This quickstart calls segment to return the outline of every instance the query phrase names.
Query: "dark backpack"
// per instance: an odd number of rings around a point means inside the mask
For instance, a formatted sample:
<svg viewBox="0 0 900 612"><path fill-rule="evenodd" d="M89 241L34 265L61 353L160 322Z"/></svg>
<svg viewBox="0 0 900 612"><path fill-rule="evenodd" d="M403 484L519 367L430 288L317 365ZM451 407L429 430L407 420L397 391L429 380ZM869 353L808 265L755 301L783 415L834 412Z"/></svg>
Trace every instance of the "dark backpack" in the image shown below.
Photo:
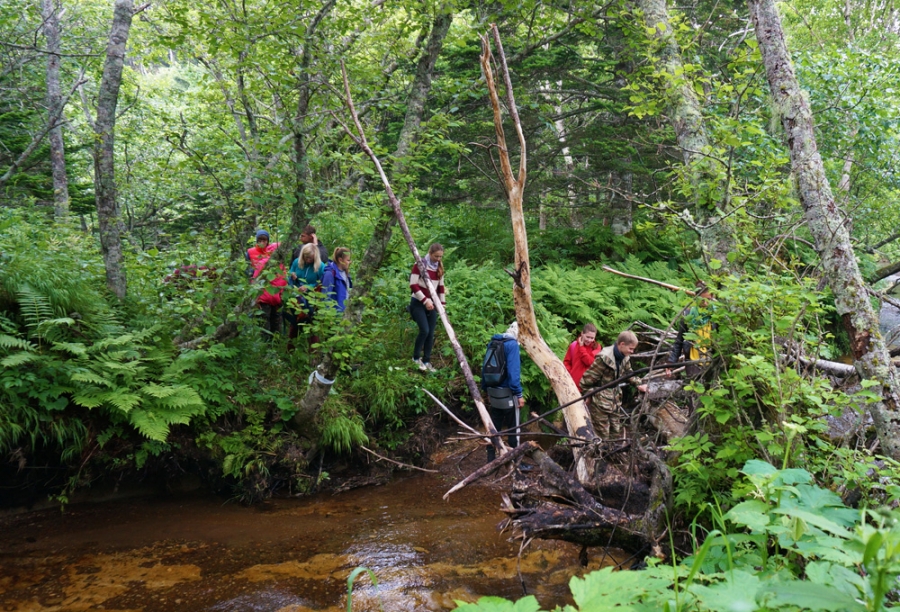
<svg viewBox="0 0 900 612"><path fill-rule="evenodd" d="M504 347L505 339L493 339L489 344L484 359L482 367L482 383L483 387L496 387L503 383L506 377L506 357Z"/></svg>

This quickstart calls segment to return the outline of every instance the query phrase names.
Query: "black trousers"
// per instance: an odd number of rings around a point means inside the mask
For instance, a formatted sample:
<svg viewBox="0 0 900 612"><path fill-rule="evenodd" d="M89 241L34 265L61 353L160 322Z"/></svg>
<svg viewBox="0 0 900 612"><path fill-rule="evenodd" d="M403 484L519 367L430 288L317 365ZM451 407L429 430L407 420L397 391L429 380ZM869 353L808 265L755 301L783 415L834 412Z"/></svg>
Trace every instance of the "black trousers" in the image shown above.
<svg viewBox="0 0 900 612"><path fill-rule="evenodd" d="M425 307L419 300L412 298L409 307L409 311L412 318L417 324L419 331L415 341L413 359L417 359L421 356L424 363L430 363L431 354L434 343L438 312L436 307L429 311Z"/></svg>
<svg viewBox="0 0 900 612"><path fill-rule="evenodd" d="M263 314L263 319L264 331L262 336L264 341L270 341L274 335L282 333L282 318L279 306L273 306L269 304L258 304Z"/></svg>
<svg viewBox="0 0 900 612"><path fill-rule="evenodd" d="M516 424L516 411L519 410L518 405L518 400L516 398L516 409L501 409L489 408L489 414L497 430L501 431L514 428ZM487 449L487 462L493 461L496 457L496 452L494 446L490 445ZM512 448L517 447L517 439L514 431L507 438L508 445Z"/></svg>

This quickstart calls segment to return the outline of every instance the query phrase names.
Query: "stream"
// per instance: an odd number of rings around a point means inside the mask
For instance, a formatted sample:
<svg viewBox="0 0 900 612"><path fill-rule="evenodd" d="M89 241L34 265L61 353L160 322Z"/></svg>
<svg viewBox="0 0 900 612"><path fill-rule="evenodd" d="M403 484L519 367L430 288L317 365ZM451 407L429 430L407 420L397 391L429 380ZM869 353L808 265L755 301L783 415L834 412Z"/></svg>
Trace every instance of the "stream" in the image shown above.
<svg viewBox="0 0 900 612"><path fill-rule="evenodd" d="M454 467L452 476L420 473L399 476L385 486L361 488L338 494L322 493L307 497L278 499L247 508L201 492L70 506L0 517L0 610L29 612L106 610L156 612L173 610L302 612L347 610L347 578L356 567L364 566L375 572L377 588L365 573L354 582L353 610L418 611L452 610L457 600L469 602L487 594L519 599L524 588L547 608L571 602L567 584L570 578L620 561L593 549L587 569L578 565L579 546L563 542L535 541L519 555L519 543L497 529L501 520L499 487L471 484L444 502L442 495L461 478Z"/></svg>

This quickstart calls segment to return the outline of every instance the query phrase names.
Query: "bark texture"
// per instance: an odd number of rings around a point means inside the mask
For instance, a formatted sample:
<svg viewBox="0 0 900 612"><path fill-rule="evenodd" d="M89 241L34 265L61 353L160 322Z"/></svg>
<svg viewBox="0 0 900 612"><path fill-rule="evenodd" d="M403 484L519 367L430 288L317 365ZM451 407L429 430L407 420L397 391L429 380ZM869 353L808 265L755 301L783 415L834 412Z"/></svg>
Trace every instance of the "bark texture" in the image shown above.
<svg viewBox="0 0 900 612"><path fill-rule="evenodd" d="M416 73L407 102L407 111L395 154L391 180L405 172L405 159L422 123L426 101L430 90L436 62L453 19L452 13L440 13L435 18L424 50L418 61ZM382 213L358 268L359 272L355 280L352 297L343 316L356 324L361 320L363 306L361 298L367 295L373 285L374 279L383 262L392 233L392 228L397 219L391 206L386 206ZM331 387L314 377L306 393L300 402L298 411L293 420L294 425L303 430L312 430L317 416ZM334 380L339 366L330 353L326 353L317 369L325 379Z"/></svg>
<svg viewBox="0 0 900 612"><path fill-rule="evenodd" d="M816 143L812 115L807 100L799 86L785 42L781 21L773 0L747 0L766 71L771 93L785 132L800 201L804 209L806 222L814 238L817 252L821 258L823 271L835 299L836 308L850 339L855 365L861 376L879 382L882 401L869 406L883 452L897 459L900 455L900 388L883 338L879 330L877 314L872 307L857 262L844 215L835 201Z"/></svg>
<svg viewBox="0 0 900 612"><path fill-rule="evenodd" d="M95 196L102 253L105 264L108 288L120 299L125 299L127 288L126 275L123 259L121 227L118 208L114 166L114 131L118 98L124 64L125 52L133 15L133 0L116 0L102 77L98 97L96 118L94 122L95 142L93 147Z"/></svg>
<svg viewBox="0 0 900 612"><path fill-rule="evenodd" d="M656 31L654 35L658 42L658 68L663 74L663 84L669 115L694 191L694 200L699 225L694 226L700 235L705 258L714 258L725 263L728 252L733 250L733 230L728 219L722 217L728 212L727 195L725 187L718 178L714 163L706 154L710 144L703 122L700 102L684 68L680 48L674 34L665 0L638 0L637 4L644 14L645 26Z"/></svg>
<svg viewBox="0 0 900 612"><path fill-rule="evenodd" d="M571 404L563 411L569 434L584 439L592 439L596 437L591 427L584 402L579 400L580 394L562 362L548 346L539 332L532 300L529 253L523 206L523 197L527 174L527 148L517 111L510 78L497 28L493 25L491 32L497 49L498 63L506 91L508 109L518 137L520 158L517 176L514 176L502 122L500 101L491 66L491 47L487 37L482 38L481 68L487 83L494 115L495 132L499 151L500 166L510 208L515 244L515 270L513 292L516 315L519 326L519 341L529 356L547 377L561 405ZM584 458L580 456L577 462L578 479L584 483L590 476L590 470Z"/></svg>
<svg viewBox="0 0 900 612"><path fill-rule="evenodd" d="M50 128L48 135L50 149L54 199L54 214L56 219L65 219L69 213L69 198L62 129L63 97L60 88L60 38L57 7L54 0L41 0L43 27L48 52L46 73L48 120Z"/></svg>

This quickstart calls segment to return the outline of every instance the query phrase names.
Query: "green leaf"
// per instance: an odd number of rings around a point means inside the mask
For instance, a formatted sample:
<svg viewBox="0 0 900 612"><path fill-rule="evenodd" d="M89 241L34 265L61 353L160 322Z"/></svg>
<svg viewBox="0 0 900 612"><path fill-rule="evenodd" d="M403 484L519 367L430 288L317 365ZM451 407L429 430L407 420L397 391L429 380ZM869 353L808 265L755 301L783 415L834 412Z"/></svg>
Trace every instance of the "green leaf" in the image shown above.
<svg viewBox="0 0 900 612"><path fill-rule="evenodd" d="M718 612L751 612L757 609L756 594L759 589L761 582L758 576L739 570L735 570L730 573L725 581L710 586L692 585L688 590L697 597L700 609Z"/></svg>
<svg viewBox="0 0 900 612"><path fill-rule="evenodd" d="M768 584L759 591L758 598L763 601L767 607L794 606L807 610L846 611L865 611L866 607L855 599L838 589L830 586L796 580L777 584Z"/></svg>
<svg viewBox="0 0 900 612"><path fill-rule="evenodd" d="M460 601L456 601L457 607L454 612L536 612L540 610L540 606L534 596L528 596L514 603L499 597L488 596L480 598L476 603L465 603Z"/></svg>
<svg viewBox="0 0 900 612"><path fill-rule="evenodd" d="M738 504L732 508L725 514L725 518L736 524L745 526L756 532L764 531L770 521L768 513L770 509L767 503L760 500L750 500Z"/></svg>

